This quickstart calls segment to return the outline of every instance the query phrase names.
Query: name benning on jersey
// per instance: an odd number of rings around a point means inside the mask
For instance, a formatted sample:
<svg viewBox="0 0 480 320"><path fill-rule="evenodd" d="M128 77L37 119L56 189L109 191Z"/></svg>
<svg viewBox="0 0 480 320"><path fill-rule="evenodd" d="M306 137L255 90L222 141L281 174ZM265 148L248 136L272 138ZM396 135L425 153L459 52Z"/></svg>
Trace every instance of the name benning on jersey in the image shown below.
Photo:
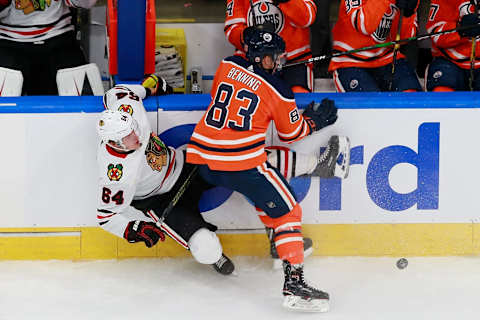
<svg viewBox="0 0 480 320"><path fill-rule="evenodd" d="M232 67L228 73L226 77L236 81L237 81L246 85L252 89L254 91L256 91L262 84L262 82L254 77L234 67Z"/></svg>

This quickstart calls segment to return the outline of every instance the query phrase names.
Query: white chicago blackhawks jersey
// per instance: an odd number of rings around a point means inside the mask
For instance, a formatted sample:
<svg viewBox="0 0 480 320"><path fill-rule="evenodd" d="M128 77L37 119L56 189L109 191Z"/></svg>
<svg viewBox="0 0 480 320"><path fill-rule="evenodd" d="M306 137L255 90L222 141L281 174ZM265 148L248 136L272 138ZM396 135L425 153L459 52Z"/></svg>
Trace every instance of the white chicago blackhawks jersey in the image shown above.
<svg viewBox="0 0 480 320"><path fill-rule="evenodd" d="M142 101L145 96L145 89L139 85L122 85L110 89L104 96L104 106L111 110L121 110L129 113L138 122L141 147L133 152L127 154L119 153L103 142L99 146L97 156L99 175L97 198L98 196L97 219L102 228L122 238L129 221L136 220L153 221L138 210L130 206L132 200L143 199L170 191L180 175L184 162L183 152L165 146L152 131Z"/></svg>
<svg viewBox="0 0 480 320"><path fill-rule="evenodd" d="M10 6L0 12L0 39L4 39L22 42L32 42L45 40L63 33L74 30L74 26L72 23L72 15L68 7L73 7L90 8L95 4L96 0L15 0L11 2Z"/></svg>

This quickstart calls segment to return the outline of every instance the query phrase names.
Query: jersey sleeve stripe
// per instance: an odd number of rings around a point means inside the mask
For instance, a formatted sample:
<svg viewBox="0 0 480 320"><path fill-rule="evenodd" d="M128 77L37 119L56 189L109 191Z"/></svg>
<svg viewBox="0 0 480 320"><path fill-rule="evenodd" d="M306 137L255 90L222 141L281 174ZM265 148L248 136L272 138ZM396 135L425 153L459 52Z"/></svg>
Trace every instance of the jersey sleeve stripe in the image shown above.
<svg viewBox="0 0 480 320"><path fill-rule="evenodd" d="M359 31L358 24L358 10L356 11L354 11L350 17L351 23L354 29L358 31Z"/></svg>
<svg viewBox="0 0 480 320"><path fill-rule="evenodd" d="M246 19L244 18L236 18L234 19L230 19L226 21L225 22L225 27L229 26L233 24L242 23L246 23Z"/></svg>
<svg viewBox="0 0 480 320"><path fill-rule="evenodd" d="M297 139L304 134L305 130L305 121L302 117L302 122L293 132L289 134L278 132L278 135L281 140L284 141L296 140Z"/></svg>
<svg viewBox="0 0 480 320"><path fill-rule="evenodd" d="M360 30L363 34L368 36L369 34L366 29L365 22L365 18L363 10L360 9L358 15L360 22L359 21Z"/></svg>

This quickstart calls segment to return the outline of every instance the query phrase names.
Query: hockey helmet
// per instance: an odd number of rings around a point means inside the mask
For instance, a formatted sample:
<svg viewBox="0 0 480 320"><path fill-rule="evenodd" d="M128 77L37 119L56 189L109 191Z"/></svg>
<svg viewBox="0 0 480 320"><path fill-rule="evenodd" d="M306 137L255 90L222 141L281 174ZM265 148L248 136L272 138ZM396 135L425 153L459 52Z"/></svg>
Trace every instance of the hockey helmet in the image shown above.
<svg viewBox="0 0 480 320"><path fill-rule="evenodd" d="M283 39L277 34L273 32L257 29L253 29L245 40L248 47L246 54L249 61L253 63L261 63L263 57L267 55L273 56L272 57L275 62L278 56L285 52L285 43Z"/></svg>
<svg viewBox="0 0 480 320"><path fill-rule="evenodd" d="M117 149L119 147L124 150L128 150L125 146L122 141L123 138L127 136L133 131L140 137L140 134L137 121L128 113L126 112L115 110L104 110L100 115L97 124L97 131L100 137L104 142L108 144L112 141L115 142Z"/></svg>

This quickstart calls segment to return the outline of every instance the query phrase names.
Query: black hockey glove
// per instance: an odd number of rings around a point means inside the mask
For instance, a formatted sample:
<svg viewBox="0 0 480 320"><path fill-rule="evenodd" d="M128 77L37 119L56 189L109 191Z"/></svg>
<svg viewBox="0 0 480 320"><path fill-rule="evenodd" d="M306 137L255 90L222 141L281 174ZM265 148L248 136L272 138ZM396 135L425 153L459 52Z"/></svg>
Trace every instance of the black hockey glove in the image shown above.
<svg viewBox="0 0 480 320"><path fill-rule="evenodd" d="M475 37L480 35L480 19L477 14L472 13L470 14L464 15L461 19L459 25L462 28L468 28L464 30L458 30L458 34L462 37Z"/></svg>
<svg viewBox="0 0 480 320"><path fill-rule="evenodd" d="M124 233L124 237L128 242L133 243L143 241L148 248L154 246L159 240L163 241L165 240L165 236L162 230L156 226L153 222L148 222L137 220L135 221L130 221Z"/></svg>
<svg viewBox="0 0 480 320"><path fill-rule="evenodd" d="M417 7L418 1L419 0L396 0L396 6L401 10L403 10L403 14L405 17L409 17L413 15L414 14Z"/></svg>
<svg viewBox="0 0 480 320"><path fill-rule="evenodd" d="M325 98L319 103L312 101L307 107L302 114L310 128L312 133L332 124L337 120L337 109L333 100Z"/></svg>
<svg viewBox="0 0 480 320"><path fill-rule="evenodd" d="M145 77L141 84L141 85L147 89L147 96L152 95L162 95L174 93L172 87L168 85L166 81L162 78L161 77L154 74L150 74Z"/></svg>

